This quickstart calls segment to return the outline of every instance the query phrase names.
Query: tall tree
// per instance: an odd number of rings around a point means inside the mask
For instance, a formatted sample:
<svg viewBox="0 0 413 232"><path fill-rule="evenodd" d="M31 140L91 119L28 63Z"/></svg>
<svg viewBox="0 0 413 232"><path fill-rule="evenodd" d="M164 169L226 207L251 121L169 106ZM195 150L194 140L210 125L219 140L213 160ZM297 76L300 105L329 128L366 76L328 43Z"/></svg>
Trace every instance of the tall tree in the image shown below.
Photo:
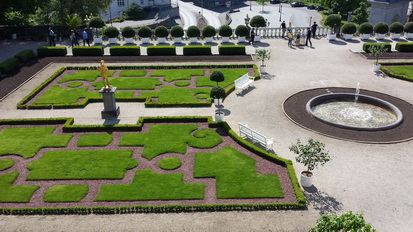
<svg viewBox="0 0 413 232"><path fill-rule="evenodd" d="M264 6L271 0L257 0L256 2L261 5L262 5L262 11L264 11Z"/></svg>
<svg viewBox="0 0 413 232"><path fill-rule="evenodd" d="M368 21L369 16L368 12L367 3L365 2L361 2L358 8L354 10L353 14L351 18L351 21L355 23L360 24Z"/></svg>
<svg viewBox="0 0 413 232"><path fill-rule="evenodd" d="M34 12L45 4L48 4L49 0L1 0L0 15L0 24L13 25L23 25L28 24L30 15L34 14Z"/></svg>

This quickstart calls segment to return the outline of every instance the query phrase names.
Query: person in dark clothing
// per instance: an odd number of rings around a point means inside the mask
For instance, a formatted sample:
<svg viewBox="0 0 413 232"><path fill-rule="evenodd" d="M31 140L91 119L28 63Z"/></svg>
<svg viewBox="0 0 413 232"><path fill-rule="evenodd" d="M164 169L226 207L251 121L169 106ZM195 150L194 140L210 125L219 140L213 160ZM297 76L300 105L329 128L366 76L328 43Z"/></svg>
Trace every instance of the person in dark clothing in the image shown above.
<svg viewBox="0 0 413 232"><path fill-rule="evenodd" d="M312 47L312 43L311 39L312 33L311 29L309 27L307 28L306 39L306 46L308 46L308 42L310 43L310 47Z"/></svg>
<svg viewBox="0 0 413 232"><path fill-rule="evenodd" d="M53 30L52 31L51 27L49 27L49 33L48 31L49 41L49 46L56 46L55 41L55 34Z"/></svg>
<svg viewBox="0 0 413 232"><path fill-rule="evenodd" d="M250 39L249 44L253 43L252 44L254 45L255 34L254 27L251 31L250 35Z"/></svg>
<svg viewBox="0 0 413 232"><path fill-rule="evenodd" d="M76 46L80 46L79 43L80 34L79 33L77 30L74 30L75 35L74 44Z"/></svg>
<svg viewBox="0 0 413 232"><path fill-rule="evenodd" d="M282 34L282 38L284 38L286 30L286 25L284 20L281 24Z"/></svg>
<svg viewBox="0 0 413 232"><path fill-rule="evenodd" d="M89 40L89 36L86 30L86 28L85 28L82 33L83 42L83 46L86 46L86 42L87 43L89 47L90 45Z"/></svg>
<svg viewBox="0 0 413 232"><path fill-rule="evenodd" d="M316 32L318 25L317 26L316 22L314 22L311 28L312 36L314 38L315 38Z"/></svg>

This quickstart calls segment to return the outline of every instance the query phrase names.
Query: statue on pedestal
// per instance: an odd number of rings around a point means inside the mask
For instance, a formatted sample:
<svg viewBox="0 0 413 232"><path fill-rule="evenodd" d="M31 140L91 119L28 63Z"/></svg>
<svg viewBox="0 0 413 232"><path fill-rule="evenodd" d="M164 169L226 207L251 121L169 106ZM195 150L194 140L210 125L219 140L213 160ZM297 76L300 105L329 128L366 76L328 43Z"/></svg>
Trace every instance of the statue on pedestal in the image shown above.
<svg viewBox="0 0 413 232"><path fill-rule="evenodd" d="M107 67L104 62L104 60L101 60L100 62L101 66L97 68L99 69L98 70L101 74L102 79L103 83L103 87L106 91L107 90L111 89L111 87L109 83L108 77L108 73L109 71Z"/></svg>

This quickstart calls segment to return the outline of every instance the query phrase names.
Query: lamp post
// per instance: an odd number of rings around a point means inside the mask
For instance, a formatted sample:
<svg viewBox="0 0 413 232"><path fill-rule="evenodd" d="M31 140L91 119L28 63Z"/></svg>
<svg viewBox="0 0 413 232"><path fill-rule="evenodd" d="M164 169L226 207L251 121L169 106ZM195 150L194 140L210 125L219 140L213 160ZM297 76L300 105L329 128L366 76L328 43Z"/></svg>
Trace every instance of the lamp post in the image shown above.
<svg viewBox="0 0 413 232"><path fill-rule="evenodd" d="M279 11L280 15L279 22L281 22L282 11L282 7L281 2L279 6L281 7L279 7Z"/></svg>
<svg viewBox="0 0 413 232"><path fill-rule="evenodd" d="M251 5L252 7L251 3L252 5L252 0L250 0L250 11L252 11Z"/></svg>
<svg viewBox="0 0 413 232"><path fill-rule="evenodd" d="M311 27L312 17L310 17L309 27Z"/></svg>
<svg viewBox="0 0 413 232"><path fill-rule="evenodd" d="M248 33L247 37L249 40L250 34L250 29L249 25L250 19L248 15L247 13L246 18L244 18L246 27L248 28Z"/></svg>
<svg viewBox="0 0 413 232"><path fill-rule="evenodd" d="M91 18L87 15L86 14L84 21L87 27L89 27L89 23Z"/></svg>
<svg viewBox="0 0 413 232"><path fill-rule="evenodd" d="M111 26L113 26L112 21L111 7L111 5L109 5L109 10L110 18L110 22Z"/></svg>
<svg viewBox="0 0 413 232"><path fill-rule="evenodd" d="M203 0L201 2L201 14L203 17Z"/></svg>

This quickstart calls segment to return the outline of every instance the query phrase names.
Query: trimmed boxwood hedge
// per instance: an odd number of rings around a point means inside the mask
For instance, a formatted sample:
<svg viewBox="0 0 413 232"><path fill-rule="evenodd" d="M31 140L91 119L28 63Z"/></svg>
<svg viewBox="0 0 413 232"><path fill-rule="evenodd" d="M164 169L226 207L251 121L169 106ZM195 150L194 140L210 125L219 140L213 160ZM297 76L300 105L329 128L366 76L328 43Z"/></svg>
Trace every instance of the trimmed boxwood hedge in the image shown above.
<svg viewBox="0 0 413 232"><path fill-rule="evenodd" d="M74 46L72 50L73 54L73 56L103 56L104 54L104 50L103 46L92 46L88 47L84 46Z"/></svg>
<svg viewBox="0 0 413 232"><path fill-rule="evenodd" d="M37 49L37 53L39 57L45 57L62 56L66 56L67 54L67 48L65 47L48 47L44 46L46 47L40 47Z"/></svg>
<svg viewBox="0 0 413 232"><path fill-rule="evenodd" d="M18 59L20 63L24 63L33 58L34 57L34 53L33 50L29 49L28 50L24 50L18 53L13 57Z"/></svg>
<svg viewBox="0 0 413 232"><path fill-rule="evenodd" d="M113 56L140 56L140 47L138 46L113 46L111 47L110 48L110 55Z"/></svg>
<svg viewBox="0 0 413 232"><path fill-rule="evenodd" d="M373 44L378 44L376 43L364 43L363 46L363 51L367 52L365 53L370 53L370 46L375 45ZM384 44L384 47L387 48L387 52L390 52L391 50L391 44L389 43L378 43L380 44Z"/></svg>
<svg viewBox="0 0 413 232"><path fill-rule="evenodd" d="M396 43L395 49L400 52L413 52L413 42L400 42Z"/></svg>
<svg viewBox="0 0 413 232"><path fill-rule="evenodd" d="M11 71L19 66L19 60L16 58L10 58L0 63L0 73L5 74L9 73Z"/></svg>
<svg viewBox="0 0 413 232"><path fill-rule="evenodd" d="M197 45L191 46L193 45L188 45L183 47L183 55L189 55L187 56L196 55L212 55L211 46L209 45Z"/></svg>
<svg viewBox="0 0 413 232"><path fill-rule="evenodd" d="M176 46L148 46L147 49L147 55L150 56L172 56L176 55Z"/></svg>
<svg viewBox="0 0 413 232"><path fill-rule="evenodd" d="M218 48L220 56L221 55L246 55L246 50L245 45L220 45Z"/></svg>

